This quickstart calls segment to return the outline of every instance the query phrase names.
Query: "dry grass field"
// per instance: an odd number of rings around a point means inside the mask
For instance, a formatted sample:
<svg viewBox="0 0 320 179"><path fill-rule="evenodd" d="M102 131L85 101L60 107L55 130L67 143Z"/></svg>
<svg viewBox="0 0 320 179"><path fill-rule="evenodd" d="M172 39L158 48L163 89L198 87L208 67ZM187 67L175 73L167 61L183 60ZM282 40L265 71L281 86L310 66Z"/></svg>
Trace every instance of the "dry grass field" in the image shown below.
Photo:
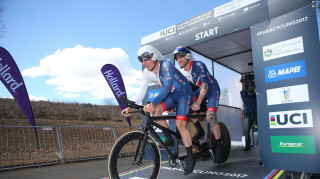
<svg viewBox="0 0 320 179"><path fill-rule="evenodd" d="M121 111L118 105L94 105L90 104L68 103L55 102L43 101L32 101L31 104L36 125L37 126L98 126L121 127L127 127L128 125L125 119L120 115ZM13 99L0 99L0 126L30 126L29 122L17 104ZM141 119L141 114L134 114L131 118L132 126L139 126Z"/></svg>
<svg viewBox="0 0 320 179"><path fill-rule="evenodd" d="M36 119L35 117L36 126L97 126L118 127L128 127L128 125L127 121L123 118L119 116L120 117L113 119L115 120L101 121L89 121L69 120L65 120L45 119ZM29 121L25 118L23 119L0 119L0 126L30 126L30 125ZM132 127L136 126L140 126L140 124L141 120L137 119L132 119L131 121Z"/></svg>

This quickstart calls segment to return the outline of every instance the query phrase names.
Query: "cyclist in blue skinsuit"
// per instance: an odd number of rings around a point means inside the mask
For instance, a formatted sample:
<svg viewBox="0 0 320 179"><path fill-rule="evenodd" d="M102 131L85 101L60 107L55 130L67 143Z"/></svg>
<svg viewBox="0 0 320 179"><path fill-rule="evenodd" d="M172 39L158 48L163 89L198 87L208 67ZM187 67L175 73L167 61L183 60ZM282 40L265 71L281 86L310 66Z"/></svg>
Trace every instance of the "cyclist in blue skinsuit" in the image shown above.
<svg viewBox="0 0 320 179"><path fill-rule="evenodd" d="M197 111L201 108L201 103L208 100L206 116L206 119L210 125L212 131L218 144L216 154L215 162L220 164L221 160L222 152L223 152L221 147L224 141L221 138L220 127L217 121L216 114L217 109L220 95L220 88L218 83L214 77L209 73L204 63L200 61L194 61L194 58L190 50L182 46L178 46L174 51L174 57L182 68L181 71L193 85L197 86L199 88L193 93L194 101L191 107L192 111ZM204 132L200 124L198 119L193 119L193 123L194 122L197 129L197 132L193 139L198 139L204 135Z"/></svg>
<svg viewBox="0 0 320 179"><path fill-rule="evenodd" d="M196 162L196 158L192 152L192 139L190 134L187 128L187 118L192 98L192 90L189 82L184 75L181 74L173 65L170 61L166 60L158 61L157 57L160 52L155 48L149 45L147 45L140 48L138 52L138 58L141 63L150 71L157 76L158 80L158 84L161 88L160 92L156 98L150 103L144 106L143 111L153 114L157 111L161 111L170 110L176 107L176 126L180 133L184 144L187 150L187 158L186 167L184 173L186 175L192 173Z"/></svg>

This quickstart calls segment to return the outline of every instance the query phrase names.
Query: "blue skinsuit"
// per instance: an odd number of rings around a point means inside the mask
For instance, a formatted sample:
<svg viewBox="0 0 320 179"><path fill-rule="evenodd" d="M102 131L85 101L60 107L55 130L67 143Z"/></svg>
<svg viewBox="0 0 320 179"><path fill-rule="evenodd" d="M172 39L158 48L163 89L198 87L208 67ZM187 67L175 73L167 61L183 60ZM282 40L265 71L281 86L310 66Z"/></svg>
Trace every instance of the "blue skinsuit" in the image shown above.
<svg viewBox="0 0 320 179"><path fill-rule="evenodd" d="M207 110L216 112L218 105L220 94L220 88L218 83L215 78L211 75L207 69L205 64L201 61L190 61L190 65L189 69L191 69L190 76L193 78L188 80L191 82L199 88L198 90L194 91L193 95L195 99L195 101L198 97L201 89L200 86L204 83L208 84L208 90L206 96L208 100Z"/></svg>
<svg viewBox="0 0 320 179"><path fill-rule="evenodd" d="M189 82L186 77L181 74L173 65L170 61L164 60L163 61L159 61L160 65L159 66L159 71L158 76L162 85L160 92L156 98L151 102L155 105L158 105L160 102L164 109L164 110L176 108L176 120L182 120L186 121L191 103L193 93Z"/></svg>

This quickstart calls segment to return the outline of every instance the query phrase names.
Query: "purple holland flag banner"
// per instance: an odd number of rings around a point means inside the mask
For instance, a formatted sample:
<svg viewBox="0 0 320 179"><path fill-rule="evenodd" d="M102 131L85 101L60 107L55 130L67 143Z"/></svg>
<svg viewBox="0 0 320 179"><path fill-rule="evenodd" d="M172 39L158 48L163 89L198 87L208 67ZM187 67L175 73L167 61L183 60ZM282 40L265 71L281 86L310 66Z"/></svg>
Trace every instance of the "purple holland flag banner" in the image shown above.
<svg viewBox="0 0 320 179"><path fill-rule="evenodd" d="M108 83L114 95L117 100L119 105L122 110L126 108L128 107L124 105L123 105L119 98L122 96L123 96L127 97L125 88L122 77L117 67L111 64L107 64L102 67L101 71L103 75ZM127 117L126 119L130 127L131 127L131 124L130 117Z"/></svg>
<svg viewBox="0 0 320 179"><path fill-rule="evenodd" d="M35 126L35 123L31 106L27 91L22 77L20 72L14 60L7 50L2 47L0 47L0 77L1 81L9 91L29 121L32 126Z"/></svg>

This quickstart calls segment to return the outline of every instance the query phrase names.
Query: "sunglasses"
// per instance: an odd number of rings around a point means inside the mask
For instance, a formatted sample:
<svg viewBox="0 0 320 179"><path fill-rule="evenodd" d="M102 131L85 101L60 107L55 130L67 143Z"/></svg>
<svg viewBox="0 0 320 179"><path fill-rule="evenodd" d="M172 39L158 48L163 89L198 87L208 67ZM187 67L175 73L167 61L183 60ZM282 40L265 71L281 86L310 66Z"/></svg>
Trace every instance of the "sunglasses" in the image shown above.
<svg viewBox="0 0 320 179"><path fill-rule="evenodd" d="M174 55L174 59L177 60L179 58L184 58L182 57L186 56L186 52L183 52L181 51L175 54Z"/></svg>
<svg viewBox="0 0 320 179"><path fill-rule="evenodd" d="M142 61L146 61L152 59L153 55L153 53L146 52L142 54L143 55L138 56L139 61L142 63Z"/></svg>

